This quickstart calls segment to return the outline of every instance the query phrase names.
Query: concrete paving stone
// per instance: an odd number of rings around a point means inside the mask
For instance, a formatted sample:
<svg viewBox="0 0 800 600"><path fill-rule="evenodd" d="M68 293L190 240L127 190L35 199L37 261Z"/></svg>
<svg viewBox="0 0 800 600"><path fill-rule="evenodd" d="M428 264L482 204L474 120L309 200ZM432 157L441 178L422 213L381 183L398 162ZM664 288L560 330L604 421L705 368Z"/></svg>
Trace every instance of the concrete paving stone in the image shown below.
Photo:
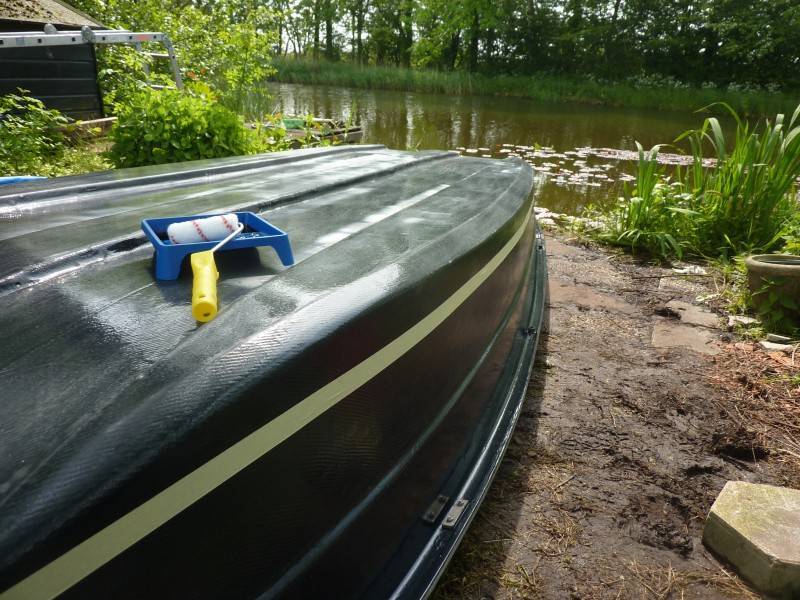
<svg viewBox="0 0 800 600"><path fill-rule="evenodd" d="M629 315L638 315L642 312L633 305L626 302L618 296L596 291L588 286L567 282L554 277L549 280L550 305L572 305L589 310L599 310L622 313Z"/></svg>
<svg viewBox="0 0 800 600"><path fill-rule="evenodd" d="M681 322L690 325L700 326L710 328L718 328L718 318L715 313L706 308L686 302L675 300L666 303L666 307L676 312L680 315Z"/></svg>
<svg viewBox="0 0 800 600"><path fill-rule="evenodd" d="M705 525L703 540L706 546L730 563L762 593L781 598L800 598L800 490L740 481L728 481L711 508Z"/></svg>
<svg viewBox="0 0 800 600"><path fill-rule="evenodd" d="M658 348L682 348L692 350L703 354L714 355L721 352L716 344L717 338L709 329L670 321L666 319L659 319L654 325L651 340L651 346Z"/></svg>

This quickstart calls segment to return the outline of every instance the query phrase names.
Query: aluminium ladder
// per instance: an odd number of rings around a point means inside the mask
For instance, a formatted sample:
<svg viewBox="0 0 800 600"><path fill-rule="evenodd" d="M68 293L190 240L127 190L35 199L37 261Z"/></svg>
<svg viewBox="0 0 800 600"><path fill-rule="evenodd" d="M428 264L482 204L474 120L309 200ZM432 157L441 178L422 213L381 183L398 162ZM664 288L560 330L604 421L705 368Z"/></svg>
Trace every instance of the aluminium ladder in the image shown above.
<svg viewBox="0 0 800 600"><path fill-rule="evenodd" d="M174 48L168 36L161 32L134 32L123 30L92 30L89 26L84 26L79 30L68 30L60 31L50 24L46 24L43 31L37 32L0 32L0 50L7 48L93 44L133 44L137 50L142 52L142 42L154 42L163 44L166 50L166 54L150 53L144 53L155 58L165 58L169 59L173 79L177 88L182 90L183 84ZM149 76L149 65L145 69L145 74Z"/></svg>

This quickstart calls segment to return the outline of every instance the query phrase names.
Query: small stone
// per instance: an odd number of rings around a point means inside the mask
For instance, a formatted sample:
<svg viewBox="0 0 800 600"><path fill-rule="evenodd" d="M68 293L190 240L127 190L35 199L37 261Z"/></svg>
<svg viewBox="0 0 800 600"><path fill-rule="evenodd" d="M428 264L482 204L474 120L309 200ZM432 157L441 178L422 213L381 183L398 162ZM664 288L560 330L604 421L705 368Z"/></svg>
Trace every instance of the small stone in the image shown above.
<svg viewBox="0 0 800 600"><path fill-rule="evenodd" d="M730 563L761 592L768 595L785 598L796 598L800 592L800 490L740 481L728 481L711 508L704 527L703 541L706 546Z"/></svg>
<svg viewBox="0 0 800 600"><path fill-rule="evenodd" d="M707 273L706 269L697 265L689 265L679 268L674 268L671 270L677 274L688 275L706 275Z"/></svg>
<svg viewBox="0 0 800 600"><path fill-rule="evenodd" d="M746 327L752 325L759 323L756 318L740 315L730 315L728 318L728 327L732 328L736 325L741 325Z"/></svg>

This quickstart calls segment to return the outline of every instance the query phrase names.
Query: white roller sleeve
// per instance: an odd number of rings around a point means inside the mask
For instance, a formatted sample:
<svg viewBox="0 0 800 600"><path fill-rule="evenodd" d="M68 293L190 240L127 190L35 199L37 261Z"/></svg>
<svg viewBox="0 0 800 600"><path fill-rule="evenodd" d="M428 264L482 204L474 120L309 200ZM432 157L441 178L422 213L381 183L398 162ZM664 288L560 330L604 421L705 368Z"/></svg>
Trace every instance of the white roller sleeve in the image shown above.
<svg viewBox="0 0 800 600"><path fill-rule="evenodd" d="M239 224L237 214L226 214L170 224L167 229L168 237L173 244L191 243L221 240L235 231Z"/></svg>

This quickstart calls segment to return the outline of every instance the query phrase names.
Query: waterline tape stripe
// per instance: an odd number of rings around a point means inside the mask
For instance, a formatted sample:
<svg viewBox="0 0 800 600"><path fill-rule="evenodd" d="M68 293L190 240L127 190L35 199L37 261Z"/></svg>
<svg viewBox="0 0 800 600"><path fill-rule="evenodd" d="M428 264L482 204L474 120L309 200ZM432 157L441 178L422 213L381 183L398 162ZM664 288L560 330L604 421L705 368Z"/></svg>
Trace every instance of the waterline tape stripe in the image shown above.
<svg viewBox="0 0 800 600"><path fill-rule="evenodd" d="M533 203L531 203L523 223L498 253L451 296L424 318L383 348L209 461L171 485L150 499L10 588L0 595L1 600L52 598L65 591L114 558L253 463L394 363L435 329L481 286L513 250L523 235L530 220Z"/></svg>

